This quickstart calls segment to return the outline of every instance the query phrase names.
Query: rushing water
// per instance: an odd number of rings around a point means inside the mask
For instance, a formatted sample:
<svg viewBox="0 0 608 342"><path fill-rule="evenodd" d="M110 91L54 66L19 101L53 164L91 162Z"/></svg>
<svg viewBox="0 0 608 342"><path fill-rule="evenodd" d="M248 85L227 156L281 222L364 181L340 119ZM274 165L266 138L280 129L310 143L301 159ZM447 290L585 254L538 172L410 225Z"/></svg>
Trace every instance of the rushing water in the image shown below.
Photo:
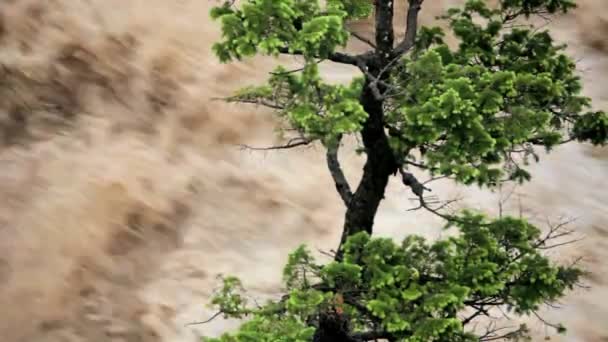
<svg viewBox="0 0 608 342"><path fill-rule="evenodd" d="M320 250L334 248L339 238L343 209L328 175L320 148L285 152L256 153L239 150L237 144L265 145L274 142L272 115L261 109L223 104L212 100L246 84L263 81L272 61L259 58L229 65L220 65L210 52L211 43L218 38L218 26L207 19L212 0L2 0L0 7L0 84L0 202L0 335L3 341L167 341L195 341L197 334L216 334L236 324L219 320L207 325L186 328L184 324L205 318L213 312L204 307L220 273L239 275L257 298L278 294L281 268L287 253L303 241ZM521 210L541 223L564 216L580 218L571 225L586 239L553 253L565 262L581 255L592 274L586 282L592 288L573 292L558 310L548 312L546 318L563 321L571 329L566 341L599 341L608 340L608 275L608 231L607 150L575 145L560 148L534 166L534 181L515 191L507 210ZM588 95L593 96L596 106L607 109L608 91L603 79L608 76L608 3L602 0L585 0L577 12L551 25L555 37L570 44L570 53L579 60ZM408 212L410 194L394 179L377 217L377 233L400 238L411 232L439 238L441 222L421 212ZM455 187L448 183L436 183L433 191L445 198L461 195L464 204L496 212L500 195ZM362 161L346 148L341 156L348 179L357 179ZM349 80L355 70L327 64L322 69L337 81ZM427 0L425 22L429 23L442 7L458 1ZM544 329L532 318L530 323L542 337ZM358 30L369 31L369 23L357 23Z"/></svg>

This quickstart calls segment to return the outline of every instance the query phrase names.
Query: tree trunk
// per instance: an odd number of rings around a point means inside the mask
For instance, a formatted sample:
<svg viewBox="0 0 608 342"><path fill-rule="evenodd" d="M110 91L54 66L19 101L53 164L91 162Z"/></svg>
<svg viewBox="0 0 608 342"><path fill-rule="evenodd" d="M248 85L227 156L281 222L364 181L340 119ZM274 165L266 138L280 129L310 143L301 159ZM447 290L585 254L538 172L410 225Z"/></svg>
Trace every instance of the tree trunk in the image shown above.
<svg viewBox="0 0 608 342"><path fill-rule="evenodd" d="M384 197L385 189L388 183L389 177L397 172L399 166L389 145L388 138L384 130L383 105L382 101L375 98L370 88L366 84L361 96L361 103L369 116L361 133L364 146L366 151L367 159L363 169L363 176L347 208L341 241L338 251L337 258L341 257L342 253L341 248L348 237L359 232L364 231L371 235L375 216L380 203Z"/></svg>
<svg viewBox="0 0 608 342"><path fill-rule="evenodd" d="M348 325L348 321L343 317L336 314L328 313L322 313L319 318L319 325L315 332L312 342L360 342L351 337Z"/></svg>

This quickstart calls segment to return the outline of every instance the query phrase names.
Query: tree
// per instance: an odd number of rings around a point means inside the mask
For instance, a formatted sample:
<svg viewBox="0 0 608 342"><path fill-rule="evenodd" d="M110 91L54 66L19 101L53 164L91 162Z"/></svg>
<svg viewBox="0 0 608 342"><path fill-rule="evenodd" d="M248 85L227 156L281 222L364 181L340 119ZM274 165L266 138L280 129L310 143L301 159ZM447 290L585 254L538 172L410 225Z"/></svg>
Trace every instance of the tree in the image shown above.
<svg viewBox="0 0 608 342"><path fill-rule="evenodd" d="M328 167L346 209L342 237L333 262L318 265L304 246L291 254L284 273L287 293L282 299L257 308L246 308L237 278L225 278L223 290L212 300L224 315L235 317L253 316L234 336L229 334L211 341L370 341L382 338L392 341L450 341L493 340L526 336L525 326L501 334L495 331L482 336L465 327L494 308L505 308L517 314L534 314L542 303L553 302L578 283L582 272L576 265L558 266L541 254L555 239L569 234L554 228L546 235L522 218L504 217L493 219L468 211L450 215L424 198L429 189L414 176L420 170L461 183L493 189L506 182L526 182L532 177L526 169L530 157L539 160L534 148L543 147L548 151L558 145L574 141L605 144L608 138L608 116L603 112L590 110L590 99L581 95L581 82L576 73L576 65L553 40L549 32L520 24L533 16L549 17L575 8L574 0L500 0L492 7L482 0L467 0L462 7L449 9L442 17L460 44L450 48L444 41L444 31L438 27L420 27L417 20L424 0L409 0L406 26L403 39L396 42L393 22L394 0L246 0L238 7L232 0L212 10L211 17L221 21L223 37L213 49L223 63L259 54L273 56L284 54L300 56L304 66L294 71L278 66L265 85L245 88L226 101L261 105L274 109L295 135L284 145L273 148L290 148L319 142L326 148ZM431 243L412 235L398 245L390 239L372 238L375 216L390 177L398 174L419 200L421 207L443 218L460 233L454 237ZM340 167L338 151L344 135L360 136L366 160L359 183L353 192ZM349 86L325 83L317 65L323 61L352 65L362 72ZM372 41L348 31L347 22L373 16L376 38ZM371 46L367 52L356 55L340 52L352 35Z"/></svg>

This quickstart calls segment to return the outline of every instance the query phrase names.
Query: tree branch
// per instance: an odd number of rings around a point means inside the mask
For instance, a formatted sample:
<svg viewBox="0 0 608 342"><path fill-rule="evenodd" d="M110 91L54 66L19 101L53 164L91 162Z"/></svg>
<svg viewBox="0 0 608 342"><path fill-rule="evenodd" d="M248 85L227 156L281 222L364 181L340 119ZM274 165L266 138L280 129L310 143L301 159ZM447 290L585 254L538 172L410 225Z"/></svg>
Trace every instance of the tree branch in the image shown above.
<svg viewBox="0 0 608 342"><path fill-rule="evenodd" d="M248 98L240 98L237 96L232 97L222 98L213 98L210 100L220 100L224 101L228 103L241 103L259 105L269 108L279 110L283 110L286 108L283 106L278 104L272 103L264 99L257 98L251 99L253 98L246 99Z"/></svg>
<svg viewBox="0 0 608 342"><path fill-rule="evenodd" d="M486 312L488 312L484 310L478 309L477 310L475 313L463 320L462 319L462 324L463 326L469 323L478 316Z"/></svg>
<svg viewBox="0 0 608 342"><path fill-rule="evenodd" d="M208 319L204 321L192 322L186 324L185 326L199 325L206 324L212 321L219 316L225 312L219 311L218 311Z"/></svg>
<svg viewBox="0 0 608 342"><path fill-rule="evenodd" d="M537 311L532 311L532 312L537 319L547 326L551 327L559 331L560 329L561 331L562 327L561 325L549 322L542 317Z"/></svg>
<svg viewBox="0 0 608 342"><path fill-rule="evenodd" d="M360 61L366 62L372 54L367 53L356 55L351 55L344 53L338 52L334 52L328 55L327 59L333 62L357 66ZM288 54L298 56L302 56L304 55L302 51L291 51L286 47L282 47L278 49L281 54Z"/></svg>
<svg viewBox="0 0 608 342"><path fill-rule="evenodd" d="M338 150L340 141L338 141L334 146L328 147L326 155L327 159L327 164L331 174L335 183L336 188L345 205L348 207L352 199L353 195L349 184L344 175L339 163L338 156Z"/></svg>
<svg viewBox="0 0 608 342"><path fill-rule="evenodd" d="M407 19L405 36L403 40L398 44L394 51L393 55L398 56L402 55L406 53L414 46L417 34L418 22L418 15L420 11L424 0L409 0L409 6L407 14Z"/></svg>
<svg viewBox="0 0 608 342"><path fill-rule="evenodd" d="M282 72L270 72L269 74L276 76L283 76L296 73L301 72L305 70L305 66L303 67L286 71ZM317 65L325 61L325 59L319 59L313 64L317 64Z"/></svg>
<svg viewBox="0 0 608 342"><path fill-rule="evenodd" d="M544 146L545 144L541 138L532 138L525 142L535 145L540 146ZM575 140L577 139L574 137L570 137L557 143L555 144L557 145L561 145L566 144Z"/></svg>
<svg viewBox="0 0 608 342"><path fill-rule="evenodd" d="M421 183L418 180L412 173L407 172L406 173L402 167L398 169L400 170L399 171L402 176L402 180L403 184L411 188L412 191L417 197L422 198L422 197L424 190L430 191L432 190L426 187Z"/></svg>
<svg viewBox="0 0 608 342"><path fill-rule="evenodd" d="M494 328L495 324L496 323L492 323L491 327L487 329L485 334L479 337L479 341L487 341L506 340L510 338L516 337L521 335L526 332L524 326L520 326L519 328L503 334L501 335L497 334L498 332L505 330L514 328L512 327L508 327Z"/></svg>
<svg viewBox="0 0 608 342"><path fill-rule="evenodd" d="M575 243L583 240L583 238L576 238L561 242L557 242L552 244L548 244L549 241L554 241L563 237L569 236L575 233L574 231L569 229L563 229L568 225L576 220L575 217L571 219L565 220L556 225L551 224L547 219L547 223L550 228L546 235L542 238L536 241L534 245L534 248L541 250L551 249L562 246Z"/></svg>
<svg viewBox="0 0 608 342"><path fill-rule="evenodd" d="M394 37L393 21L394 5L394 0L375 0L375 38L376 52L380 59L385 61L389 60L393 49Z"/></svg>
<svg viewBox="0 0 608 342"><path fill-rule="evenodd" d="M301 137L295 137L297 138L292 138L286 143L282 145L273 146L265 147L253 147L246 145L242 144L238 145L243 149L258 151L279 150L292 148L312 144L313 140L307 138Z"/></svg>
<svg viewBox="0 0 608 342"><path fill-rule="evenodd" d="M376 49L376 45L369 39L363 36L358 33L351 31L347 31L351 34L350 35L362 42L375 49Z"/></svg>
<svg viewBox="0 0 608 342"><path fill-rule="evenodd" d="M379 101L383 101L387 99L389 91L397 89L396 85L393 85L389 83L384 81L387 77L389 72L395 65L400 59L397 57L386 63L386 65L378 72L377 76L373 75L368 69L368 65L366 60L361 60L359 64L357 65L369 81L368 85L372 91L375 99ZM384 93L380 90L379 85L385 90Z"/></svg>
<svg viewBox="0 0 608 342"><path fill-rule="evenodd" d="M359 67L359 68L364 74L368 80L369 80L368 85L371 90L374 97L377 101L381 101L385 99L378 87L378 83L382 82L378 79L378 78L371 74L367 68L367 65L362 61L360 61L357 66Z"/></svg>
<svg viewBox="0 0 608 342"><path fill-rule="evenodd" d="M468 223L467 221L453 215L444 214L439 211L454 202L458 201L458 199L453 200L449 201L442 205L438 208L431 208L423 196L424 191L433 191L427 187L416 178L412 173L406 172L400 166L399 171L402 176L402 181L405 186L410 187L412 191L417 197L420 203L418 207L407 210L409 211L416 210L422 208L427 210L435 215L444 219L451 222Z"/></svg>

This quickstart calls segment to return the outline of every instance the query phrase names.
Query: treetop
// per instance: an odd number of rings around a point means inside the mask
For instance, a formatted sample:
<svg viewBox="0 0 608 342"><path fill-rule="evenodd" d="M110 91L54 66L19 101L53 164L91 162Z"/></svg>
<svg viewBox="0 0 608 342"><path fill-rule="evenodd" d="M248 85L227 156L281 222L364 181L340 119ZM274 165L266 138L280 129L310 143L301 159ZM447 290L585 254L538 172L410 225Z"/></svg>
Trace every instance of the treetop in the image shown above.
<svg viewBox="0 0 608 342"><path fill-rule="evenodd" d="M541 146L549 150L560 144L575 140L604 145L608 138L608 116L603 112L590 110L590 99L581 94L582 86L574 62L565 52L565 46L556 43L548 31L516 24L527 17L565 13L576 6L572 0L502 0L495 8L480 0L468 0L462 7L450 9L439 20L445 20L459 43L456 48L449 48L443 39L444 31L438 27L411 27L404 41L391 44L391 60L386 61L377 45L365 54L351 55L337 51L345 46L351 34L345 25L348 21L370 16L374 10L372 1L327 1L325 7L317 0L248 0L237 8L231 1L213 10L212 17L221 21L223 37L213 48L223 62L259 54L277 56L284 53L303 56L304 66L299 70L276 69L266 85L246 88L229 100L260 104L276 109L304 140L319 140L329 146L344 134L359 134L364 128L368 115L359 101L364 85L373 88L377 100L383 103L382 125L389 134L390 144L397 159L406 165L418 165L435 174L451 177L462 183L494 186L505 180L527 181L531 177L524 167L530 157L538 159L533 147ZM350 86L325 83L317 65L324 60L355 65L362 71L362 78L355 78ZM417 16L422 0L411 0L408 18ZM474 17L484 18L482 23Z"/></svg>

